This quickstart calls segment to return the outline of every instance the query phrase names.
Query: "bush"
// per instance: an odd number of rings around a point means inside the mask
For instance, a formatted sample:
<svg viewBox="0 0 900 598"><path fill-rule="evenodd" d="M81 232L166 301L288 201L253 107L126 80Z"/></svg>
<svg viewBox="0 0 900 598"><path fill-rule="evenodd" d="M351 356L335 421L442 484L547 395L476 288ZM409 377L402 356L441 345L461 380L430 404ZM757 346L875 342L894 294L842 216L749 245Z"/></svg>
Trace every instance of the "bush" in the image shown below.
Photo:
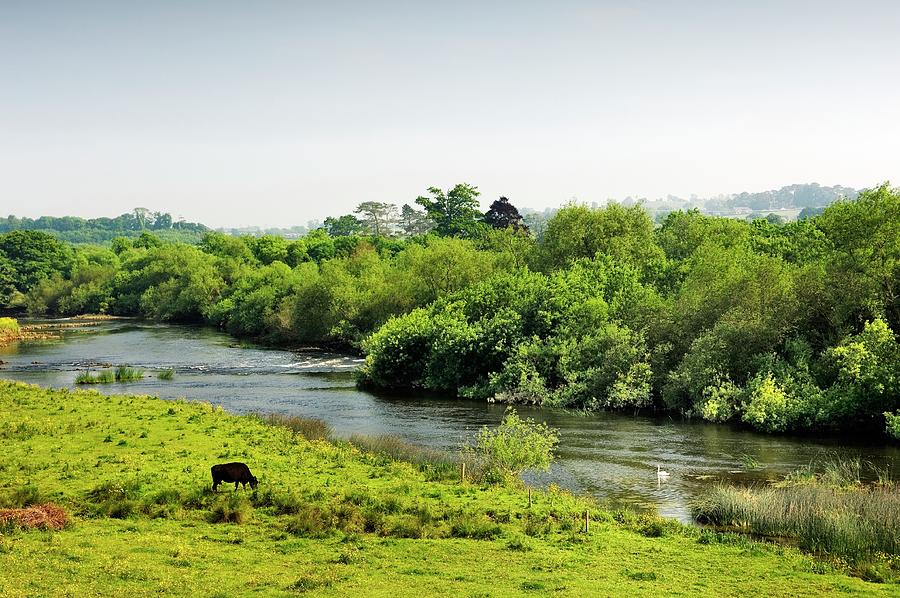
<svg viewBox="0 0 900 598"><path fill-rule="evenodd" d="M363 348L367 355L365 365L361 372L361 381L384 388L409 387L415 388L423 385L423 380L430 358L432 342L432 322L428 310L417 309L405 315L391 319L364 341Z"/></svg>
<svg viewBox="0 0 900 598"><path fill-rule="evenodd" d="M502 481L516 476L526 469L533 468L547 470L553 461L555 449L559 441L558 434L544 423L538 423L531 419L522 420L511 406L498 427L494 429L484 428L478 433L474 447L467 447L466 452L473 453L477 467L489 481Z"/></svg>
<svg viewBox="0 0 900 598"><path fill-rule="evenodd" d="M893 414L889 412L885 412L884 414L886 422L886 433L895 439L900 440L900 411Z"/></svg>

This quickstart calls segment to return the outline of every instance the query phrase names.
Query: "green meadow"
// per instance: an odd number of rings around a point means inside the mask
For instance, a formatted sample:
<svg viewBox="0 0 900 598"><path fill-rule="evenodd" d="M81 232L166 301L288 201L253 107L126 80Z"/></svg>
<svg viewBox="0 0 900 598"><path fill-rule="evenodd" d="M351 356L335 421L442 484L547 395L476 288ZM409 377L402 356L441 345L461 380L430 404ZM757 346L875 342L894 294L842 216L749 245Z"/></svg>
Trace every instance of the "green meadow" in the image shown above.
<svg viewBox="0 0 900 598"><path fill-rule="evenodd" d="M493 485L461 480L454 467L396 460L370 442L365 451L348 442L323 440L273 420L228 414L207 404L127 396L107 397L91 390L50 390L18 383L0 382L0 507L19 508L53 501L68 512L71 522L60 531L0 526L0 596L319 596L502 596L525 595L596 596L682 595L687 596L817 596L825 594L888 596L900 593L898 584L866 582L864 572L784 546L688 527L653 516L608 511L592 501L552 488L531 493L517 484ZM261 482L255 492L224 485L216 495L211 492L210 465L229 461L245 461ZM591 523L585 532L585 512Z"/></svg>

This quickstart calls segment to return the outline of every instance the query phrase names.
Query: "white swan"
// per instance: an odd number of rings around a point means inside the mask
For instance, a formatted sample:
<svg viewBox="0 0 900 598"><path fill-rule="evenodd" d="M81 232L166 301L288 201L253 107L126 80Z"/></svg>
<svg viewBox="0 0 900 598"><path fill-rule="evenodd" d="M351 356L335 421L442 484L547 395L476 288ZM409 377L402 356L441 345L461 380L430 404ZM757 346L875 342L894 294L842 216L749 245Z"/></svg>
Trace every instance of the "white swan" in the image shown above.
<svg viewBox="0 0 900 598"><path fill-rule="evenodd" d="M666 479L670 477L670 473L666 471L661 469L659 465L657 465L657 476L658 480Z"/></svg>

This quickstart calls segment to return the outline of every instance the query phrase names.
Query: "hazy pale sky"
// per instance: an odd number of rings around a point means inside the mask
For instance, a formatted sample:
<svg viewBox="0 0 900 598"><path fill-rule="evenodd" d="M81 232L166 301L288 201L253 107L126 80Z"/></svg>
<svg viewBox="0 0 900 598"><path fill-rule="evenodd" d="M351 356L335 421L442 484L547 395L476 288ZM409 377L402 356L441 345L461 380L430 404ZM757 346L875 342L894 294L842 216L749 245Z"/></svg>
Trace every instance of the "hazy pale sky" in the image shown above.
<svg viewBox="0 0 900 598"><path fill-rule="evenodd" d="M288 226L349 212L361 201L411 202L429 186L467 182L480 186L484 206L502 193L519 207L553 207L573 197L589 202L628 196L701 195L768 189L805 181L865 188L900 175L900 2L763 1L551 2L454 2L78 1L0 1L0 214L110 216L141 206L217 226L254 224Z"/></svg>

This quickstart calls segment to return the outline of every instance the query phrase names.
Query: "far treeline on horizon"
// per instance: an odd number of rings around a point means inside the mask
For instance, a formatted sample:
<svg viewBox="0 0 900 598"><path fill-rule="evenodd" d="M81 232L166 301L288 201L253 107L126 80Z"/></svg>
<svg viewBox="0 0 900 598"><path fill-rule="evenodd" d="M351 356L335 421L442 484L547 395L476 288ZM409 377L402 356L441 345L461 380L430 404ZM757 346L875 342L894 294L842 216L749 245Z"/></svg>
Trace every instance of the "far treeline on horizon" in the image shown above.
<svg viewBox="0 0 900 598"><path fill-rule="evenodd" d="M482 213L476 187L461 183L446 191L432 187L410 207L366 201L352 214L328 218L320 227L292 240L275 235L233 236L143 210L109 220L45 219L45 224L89 222L128 230L107 244L74 244L37 230L14 230L0 235L0 310L37 316L67 316L98 313L215 325L234 335L286 346L319 346L366 355L359 383L379 388L421 389L452 396L588 410L664 410L714 422L731 422L769 433L821 430L836 433L872 432L900 439L900 192L886 183L865 191L801 186L750 200L739 195L714 205L724 209L748 208L761 214L787 206L807 213L790 223L779 217L733 218L704 214L694 208L652 215L644 203L612 203L598 208L572 202L538 219L528 219L505 197ZM191 233L196 245L164 233Z"/></svg>
<svg viewBox="0 0 900 598"><path fill-rule="evenodd" d="M807 218L820 213L826 206L840 198L855 199L859 190L838 185L830 187L812 183L788 185L776 190L715 196L707 198L691 197L686 199L671 195L655 200L627 197L618 202L623 206L642 205L657 223L671 211L696 209L705 214L751 220L767 217L775 223ZM118 236L135 237L148 230L163 239L199 243L204 233L214 229L198 222L189 222L180 217L176 219L170 214L139 207L115 217L84 218L70 215L32 218L10 215L0 218L0 234L16 230L30 230L46 232L71 243L105 243ZM264 228L250 224L239 227L219 227L214 230L236 235L275 235L290 239L298 238L313 230L323 228L332 236L355 234L373 234L379 236L408 236L427 232L433 224L427 216L406 203L401 206L387 202L366 201L360 204L354 214L330 217L322 221L309 220L306 224ZM539 235L546 221L558 208L533 209L522 208L522 223ZM598 202L590 202L591 207L598 207Z"/></svg>

